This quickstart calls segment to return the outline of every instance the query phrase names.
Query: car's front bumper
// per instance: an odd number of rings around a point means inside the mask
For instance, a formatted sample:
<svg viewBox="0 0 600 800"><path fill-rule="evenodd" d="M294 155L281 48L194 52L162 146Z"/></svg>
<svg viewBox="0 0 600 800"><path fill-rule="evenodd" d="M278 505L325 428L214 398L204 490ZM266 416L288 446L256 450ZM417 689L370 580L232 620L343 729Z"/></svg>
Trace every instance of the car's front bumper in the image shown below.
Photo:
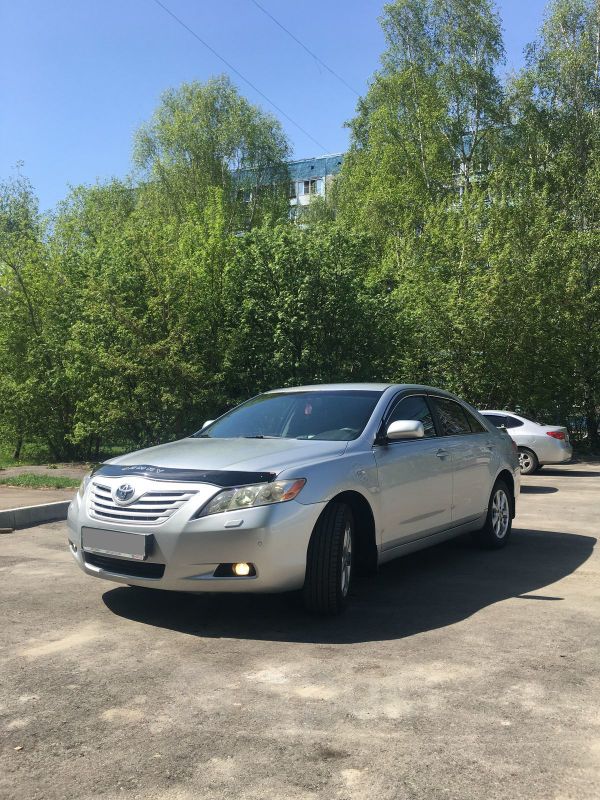
<svg viewBox="0 0 600 800"><path fill-rule="evenodd" d="M77 496L70 507L67 521L70 551L80 567L87 574L119 583L185 592L272 592L300 589L304 582L307 551L310 535L325 504L304 505L295 501L190 519L196 509L193 503L187 503L165 522L159 525L108 524L90 516L87 503ZM152 549L143 564L165 565L162 577L139 577L139 561L112 556L108 560L91 557L97 562L104 561L102 567L88 562L82 546L81 530L84 526L99 530L141 533L152 536ZM250 577L213 577L219 564L230 564L244 562L254 565L257 575ZM234 521L241 520L238 527L225 527Z"/></svg>

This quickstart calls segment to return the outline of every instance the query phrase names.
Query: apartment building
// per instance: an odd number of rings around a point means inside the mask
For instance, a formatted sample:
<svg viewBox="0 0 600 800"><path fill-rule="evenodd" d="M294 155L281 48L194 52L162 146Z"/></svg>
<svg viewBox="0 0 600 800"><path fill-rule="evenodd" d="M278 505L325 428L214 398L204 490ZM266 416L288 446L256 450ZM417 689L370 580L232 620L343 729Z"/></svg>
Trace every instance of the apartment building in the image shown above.
<svg viewBox="0 0 600 800"><path fill-rule="evenodd" d="M307 206L315 196L325 197L335 176L339 173L343 159L343 152L319 157L295 160L288 162L288 168L290 180L290 204L294 216L302 206Z"/></svg>

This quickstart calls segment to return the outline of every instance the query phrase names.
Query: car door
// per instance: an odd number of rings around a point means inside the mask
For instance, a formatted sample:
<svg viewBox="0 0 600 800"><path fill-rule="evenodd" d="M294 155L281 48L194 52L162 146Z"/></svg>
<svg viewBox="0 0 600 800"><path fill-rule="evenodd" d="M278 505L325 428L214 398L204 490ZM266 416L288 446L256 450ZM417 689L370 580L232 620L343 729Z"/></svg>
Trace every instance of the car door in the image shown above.
<svg viewBox="0 0 600 800"><path fill-rule="evenodd" d="M476 417L460 404L452 399L440 396L429 396L441 435L441 442L451 453L453 477L452 525L464 523L481 516L487 507L495 471L495 463L499 456L495 451L494 439Z"/></svg>
<svg viewBox="0 0 600 800"><path fill-rule="evenodd" d="M387 550L417 538L431 534L449 527L451 523L452 483L452 466L449 452L443 448L436 430L432 413L425 394L400 395L382 422L383 433L391 422L399 420L419 420L424 424L425 438L390 441L381 436L373 448L377 465L381 495L380 504L382 524L382 549Z"/></svg>
<svg viewBox="0 0 600 800"><path fill-rule="evenodd" d="M518 446L532 447L535 443L535 437L532 431L531 425L526 425L524 421L514 416L506 414L504 418L504 425L512 439L513 439Z"/></svg>

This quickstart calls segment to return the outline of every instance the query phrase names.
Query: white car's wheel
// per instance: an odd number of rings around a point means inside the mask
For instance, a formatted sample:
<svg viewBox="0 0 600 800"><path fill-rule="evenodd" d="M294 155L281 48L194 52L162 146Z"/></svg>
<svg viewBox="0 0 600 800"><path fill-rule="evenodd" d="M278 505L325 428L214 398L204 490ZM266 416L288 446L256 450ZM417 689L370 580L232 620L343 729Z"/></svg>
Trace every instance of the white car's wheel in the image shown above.
<svg viewBox="0 0 600 800"><path fill-rule="evenodd" d="M526 475L533 473L539 468L539 462L534 452L527 448L519 448L519 465L521 474Z"/></svg>

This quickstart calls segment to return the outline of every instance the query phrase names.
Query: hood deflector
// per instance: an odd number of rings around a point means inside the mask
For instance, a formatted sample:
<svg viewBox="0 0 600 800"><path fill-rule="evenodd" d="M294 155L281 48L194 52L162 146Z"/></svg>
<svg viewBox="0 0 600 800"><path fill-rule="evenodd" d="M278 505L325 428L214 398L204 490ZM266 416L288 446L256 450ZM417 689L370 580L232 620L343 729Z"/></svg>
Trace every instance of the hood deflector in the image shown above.
<svg viewBox="0 0 600 800"><path fill-rule="evenodd" d="M225 488L250 484L270 482L277 476L273 473L267 472L249 472L233 470L210 470L206 471L187 469L160 467L149 465L122 465L104 464L95 472L93 476L120 477L127 477L138 476L159 481L169 481L206 483Z"/></svg>

